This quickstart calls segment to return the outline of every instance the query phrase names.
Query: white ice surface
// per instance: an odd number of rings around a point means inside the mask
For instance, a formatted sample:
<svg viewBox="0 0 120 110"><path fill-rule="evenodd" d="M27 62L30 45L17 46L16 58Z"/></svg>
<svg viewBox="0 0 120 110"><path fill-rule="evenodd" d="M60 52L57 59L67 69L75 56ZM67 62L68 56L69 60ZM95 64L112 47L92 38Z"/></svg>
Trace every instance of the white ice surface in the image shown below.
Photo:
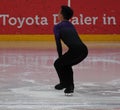
<svg viewBox="0 0 120 110"><path fill-rule="evenodd" d="M120 76L119 74L120 70L119 66L120 62L120 52L116 50L112 50L115 52L111 52L111 48L109 52L109 50L103 52L99 50L93 50L89 52L89 55L85 61L78 65L74 66L75 78L75 91L73 96L69 97L65 96L63 91L58 91L54 89L54 85L58 82L57 76L55 71L53 68L53 62L56 58L55 51L50 52L46 51L40 52L35 52L27 51L23 53L22 51L9 51L10 52L5 51L1 52L0 57L0 110L120 110Z"/></svg>
<svg viewBox="0 0 120 110"><path fill-rule="evenodd" d="M24 110L22 109L31 110L55 110L99 110L120 110L120 80L113 81L105 83L90 83L92 82L82 83L76 84L76 86L75 93L70 97L65 96L63 92L64 91L60 91L54 90L54 86L52 85L46 84L40 84L38 87L38 84L35 84L35 81L29 80L22 80L24 84L25 83L27 82L29 85L20 87L15 87L0 89L0 110ZM32 86L30 86L31 83Z"/></svg>

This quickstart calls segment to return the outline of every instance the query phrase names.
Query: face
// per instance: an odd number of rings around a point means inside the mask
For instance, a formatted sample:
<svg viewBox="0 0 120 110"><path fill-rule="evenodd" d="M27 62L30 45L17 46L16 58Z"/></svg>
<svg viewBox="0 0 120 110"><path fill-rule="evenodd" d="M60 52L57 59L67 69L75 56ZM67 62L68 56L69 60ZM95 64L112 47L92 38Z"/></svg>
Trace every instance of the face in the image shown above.
<svg viewBox="0 0 120 110"><path fill-rule="evenodd" d="M63 20L63 17L61 13L61 9L58 14L58 18L60 22L61 21Z"/></svg>

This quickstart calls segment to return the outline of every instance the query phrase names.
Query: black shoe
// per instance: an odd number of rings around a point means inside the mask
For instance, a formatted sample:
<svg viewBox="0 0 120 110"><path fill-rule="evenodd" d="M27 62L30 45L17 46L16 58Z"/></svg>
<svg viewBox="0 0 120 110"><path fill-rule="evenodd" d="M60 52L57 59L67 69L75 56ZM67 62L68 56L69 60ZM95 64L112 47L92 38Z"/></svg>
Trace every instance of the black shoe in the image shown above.
<svg viewBox="0 0 120 110"><path fill-rule="evenodd" d="M69 94L74 92L74 85L71 85L67 87L66 88L64 91L65 94Z"/></svg>
<svg viewBox="0 0 120 110"><path fill-rule="evenodd" d="M60 83L61 84L57 84L55 87L55 89L60 90L64 89L66 87L64 85Z"/></svg>

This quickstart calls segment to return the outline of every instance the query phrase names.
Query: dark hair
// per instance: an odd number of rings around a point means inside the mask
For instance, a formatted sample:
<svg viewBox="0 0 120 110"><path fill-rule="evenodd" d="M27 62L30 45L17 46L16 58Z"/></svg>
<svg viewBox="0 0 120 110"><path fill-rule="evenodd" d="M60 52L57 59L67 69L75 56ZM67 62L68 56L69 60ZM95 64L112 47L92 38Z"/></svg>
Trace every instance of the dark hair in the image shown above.
<svg viewBox="0 0 120 110"><path fill-rule="evenodd" d="M66 6L61 6L61 14L62 14L64 19L68 20L72 18L74 12L73 11L70 7Z"/></svg>

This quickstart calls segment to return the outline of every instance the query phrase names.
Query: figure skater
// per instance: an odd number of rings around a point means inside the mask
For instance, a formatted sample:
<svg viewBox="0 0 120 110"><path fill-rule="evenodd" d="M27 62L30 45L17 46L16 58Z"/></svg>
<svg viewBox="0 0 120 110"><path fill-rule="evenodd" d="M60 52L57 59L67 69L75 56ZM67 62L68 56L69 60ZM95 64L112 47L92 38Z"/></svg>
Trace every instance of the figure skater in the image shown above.
<svg viewBox="0 0 120 110"><path fill-rule="evenodd" d="M72 94L74 91L74 86L73 71L72 66L73 66L79 63L84 60L87 56L88 54L88 50L86 46L82 41L79 36L75 28L69 20L71 19L73 15L73 11L70 7L66 6L61 6L60 13L59 11L58 17L60 21L58 24L54 26L54 32L56 44L58 55L58 57L54 63L54 66L57 72L59 79L60 83L55 86L55 89L60 90L65 89L64 92L66 94ZM68 48L68 49L66 53L63 53L62 49L62 45L61 40Z"/></svg>

